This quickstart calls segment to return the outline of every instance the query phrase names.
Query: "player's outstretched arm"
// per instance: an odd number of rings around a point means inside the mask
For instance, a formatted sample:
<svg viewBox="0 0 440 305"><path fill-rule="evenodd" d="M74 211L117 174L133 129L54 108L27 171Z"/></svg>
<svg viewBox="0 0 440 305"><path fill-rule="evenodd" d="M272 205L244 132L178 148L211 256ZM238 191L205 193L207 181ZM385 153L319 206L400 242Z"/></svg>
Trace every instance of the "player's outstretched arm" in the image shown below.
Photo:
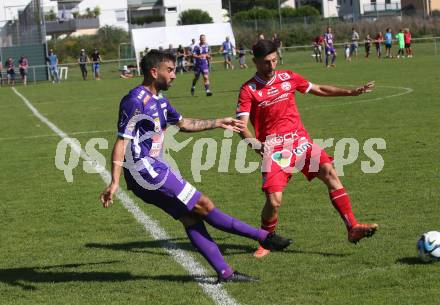
<svg viewBox="0 0 440 305"><path fill-rule="evenodd" d="M243 123L236 119L229 117L225 117L227 118L211 119L204 120L204 119L183 118L177 125L181 131L188 132L193 132L200 131L217 128L221 128L231 130L235 132L240 132L243 128Z"/></svg>
<svg viewBox="0 0 440 305"><path fill-rule="evenodd" d="M120 177L122 169L122 166L124 159L127 142L128 141L122 138L118 138L115 143L112 154L112 180L109 186L105 188L103 192L100 194L99 199L102 204L104 208L108 208L113 201L113 196L116 192L119 186Z"/></svg>
<svg viewBox="0 0 440 305"><path fill-rule="evenodd" d="M347 89L329 85L321 85L313 84L309 92L310 93L317 96L357 96L362 94L371 92L373 90L375 83L373 80L363 85L353 89Z"/></svg>

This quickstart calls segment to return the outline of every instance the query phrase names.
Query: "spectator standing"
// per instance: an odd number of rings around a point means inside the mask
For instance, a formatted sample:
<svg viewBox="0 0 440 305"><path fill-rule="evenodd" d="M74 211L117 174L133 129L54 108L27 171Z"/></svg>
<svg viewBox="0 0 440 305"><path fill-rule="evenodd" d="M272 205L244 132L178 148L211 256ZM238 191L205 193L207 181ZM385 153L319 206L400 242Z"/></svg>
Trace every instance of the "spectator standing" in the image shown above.
<svg viewBox="0 0 440 305"><path fill-rule="evenodd" d="M350 51L350 59L353 58L353 54L355 58L357 58L358 50L358 43L360 38L358 33L356 32L355 28L352 28L351 40Z"/></svg>
<svg viewBox="0 0 440 305"><path fill-rule="evenodd" d="M59 83L60 81L60 79L58 69L58 59L57 55L53 52L53 49L50 49L48 56L46 60L49 64L49 69L53 84L54 82Z"/></svg>
<svg viewBox="0 0 440 305"><path fill-rule="evenodd" d="M102 61L102 59L99 53L98 49L95 48L94 51L91 56L92 62L92 70L94 77L96 80L100 80L100 64Z"/></svg>
<svg viewBox="0 0 440 305"><path fill-rule="evenodd" d="M397 58L400 58L401 55L403 59L404 57L404 50L405 46L403 30L401 28L399 32L395 37L398 42L399 48L397 55Z"/></svg>
<svg viewBox="0 0 440 305"><path fill-rule="evenodd" d="M369 58L370 52L372 41L372 40L369 34L367 34L367 35L364 42L365 44L365 57L368 58Z"/></svg>
<svg viewBox="0 0 440 305"><path fill-rule="evenodd" d="M274 43L277 49L277 55L279 59L281 64L283 64L282 49L282 42L278 36L276 32L275 34L274 32L272 40Z"/></svg>
<svg viewBox="0 0 440 305"><path fill-rule="evenodd" d="M234 65L232 63L232 56L234 52L235 48L235 47L230 40L229 36L227 36L221 46L220 51L223 55L224 59L224 65L225 69L234 69Z"/></svg>
<svg viewBox="0 0 440 305"><path fill-rule="evenodd" d="M167 52L171 54L176 57L177 53L176 49L174 48L172 44L169 44L169 46Z"/></svg>
<svg viewBox="0 0 440 305"><path fill-rule="evenodd" d="M23 85L27 85L28 71L29 66L29 62L27 58L23 55L22 55L19 60L19 73L20 73L23 84Z"/></svg>
<svg viewBox="0 0 440 305"><path fill-rule="evenodd" d="M246 51L242 43L239 44L238 55L240 67L242 69L247 69L248 67L246 63L245 56L246 58Z"/></svg>
<svg viewBox="0 0 440 305"><path fill-rule="evenodd" d="M80 54L78 58L78 62L81 72L83 80L86 80L88 75L87 66L88 62L89 64L89 59L84 49L81 49Z"/></svg>
<svg viewBox="0 0 440 305"><path fill-rule="evenodd" d="M390 28L387 28L385 33L384 36L385 45L386 51L386 56L387 58L391 58L393 57L391 52L392 44L392 33Z"/></svg>
<svg viewBox="0 0 440 305"><path fill-rule="evenodd" d="M187 47L188 53L187 51L187 56L189 59L191 69L192 68L194 68L194 56L193 58L194 49L196 45L196 40L194 38L191 40L191 44Z"/></svg>
<svg viewBox="0 0 440 305"><path fill-rule="evenodd" d="M347 41L344 46L345 59L346 61L350 61L351 59L351 46Z"/></svg>
<svg viewBox="0 0 440 305"><path fill-rule="evenodd" d="M8 85L13 86L15 85L15 77L14 60L10 57L9 57L6 62L5 64L7 76L8 81Z"/></svg>
<svg viewBox="0 0 440 305"><path fill-rule="evenodd" d="M412 58L411 39L411 33L407 27L404 31L404 45L407 57L410 58Z"/></svg>
<svg viewBox="0 0 440 305"><path fill-rule="evenodd" d="M180 44L177 50L177 64L176 71L180 71L181 75L183 73L185 69L184 70L184 65L185 51L182 45Z"/></svg>
<svg viewBox="0 0 440 305"><path fill-rule="evenodd" d="M384 40L384 38L382 32L378 32L375 37L375 42L376 54L378 58L381 58L381 50L382 44Z"/></svg>

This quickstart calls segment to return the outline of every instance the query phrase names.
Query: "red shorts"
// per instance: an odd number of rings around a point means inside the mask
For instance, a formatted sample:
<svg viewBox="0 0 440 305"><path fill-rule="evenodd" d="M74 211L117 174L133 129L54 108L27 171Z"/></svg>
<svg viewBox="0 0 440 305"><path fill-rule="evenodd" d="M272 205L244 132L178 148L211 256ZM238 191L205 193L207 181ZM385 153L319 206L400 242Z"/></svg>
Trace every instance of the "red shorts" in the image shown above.
<svg viewBox="0 0 440 305"><path fill-rule="evenodd" d="M263 158L262 174L263 178L262 190L267 193L282 192L293 174L291 173L301 171L309 181L317 177L319 168L321 164L332 163L333 159L321 148L308 137L300 137L302 138L288 145L273 147L275 148L269 149L265 148L265 152Z"/></svg>

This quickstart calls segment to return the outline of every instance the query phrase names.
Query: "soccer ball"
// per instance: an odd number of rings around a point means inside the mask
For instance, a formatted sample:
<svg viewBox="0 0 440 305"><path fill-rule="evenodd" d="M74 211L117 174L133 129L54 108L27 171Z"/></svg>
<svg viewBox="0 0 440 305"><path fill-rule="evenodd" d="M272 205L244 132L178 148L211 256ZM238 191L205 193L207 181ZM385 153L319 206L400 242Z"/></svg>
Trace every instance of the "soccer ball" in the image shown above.
<svg viewBox="0 0 440 305"><path fill-rule="evenodd" d="M436 231L430 231L423 234L420 238L417 243L417 248L418 256L422 261L426 263L440 260L440 232Z"/></svg>

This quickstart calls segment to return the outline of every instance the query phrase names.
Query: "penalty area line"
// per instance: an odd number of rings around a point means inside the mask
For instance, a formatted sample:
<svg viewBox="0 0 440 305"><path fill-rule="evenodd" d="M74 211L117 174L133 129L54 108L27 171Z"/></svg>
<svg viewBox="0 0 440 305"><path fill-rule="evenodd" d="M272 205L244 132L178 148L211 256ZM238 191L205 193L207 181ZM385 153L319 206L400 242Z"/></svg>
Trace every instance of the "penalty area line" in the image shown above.
<svg viewBox="0 0 440 305"><path fill-rule="evenodd" d="M174 243L169 241L170 237L166 231L158 224L158 222L147 215L139 208L124 190L119 189L116 195L123 205L154 239L160 241L161 245L169 255L187 271L191 275L206 294L218 305L238 305L237 301L231 296L228 293L221 284L214 284L216 279L207 277L207 270L189 254L185 251L181 249ZM85 161L91 161L90 156L72 141L67 134L50 121L36 109L28 99L13 87L12 90L38 119L45 124L62 139L69 143L71 149L76 151ZM105 169L99 174L106 185L111 182L111 173Z"/></svg>

